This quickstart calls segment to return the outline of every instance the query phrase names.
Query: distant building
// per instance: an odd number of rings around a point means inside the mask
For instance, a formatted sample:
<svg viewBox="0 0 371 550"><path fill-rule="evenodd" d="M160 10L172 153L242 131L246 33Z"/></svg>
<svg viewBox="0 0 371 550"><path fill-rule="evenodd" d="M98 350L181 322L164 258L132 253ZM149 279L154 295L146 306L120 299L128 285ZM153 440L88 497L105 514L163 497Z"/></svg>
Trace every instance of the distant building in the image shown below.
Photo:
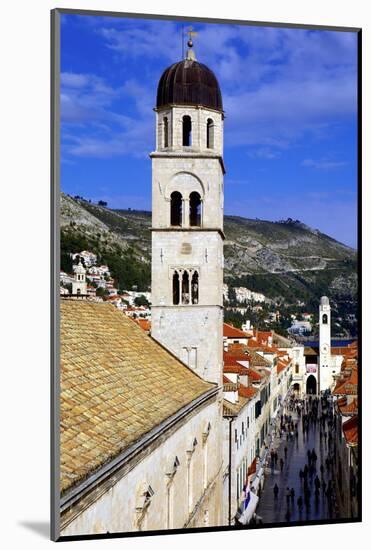
<svg viewBox="0 0 371 550"><path fill-rule="evenodd" d="M79 265L74 266L74 279L72 283L72 295L87 295L86 271L82 264L80 259Z"/></svg>
<svg viewBox="0 0 371 550"><path fill-rule="evenodd" d="M334 401L335 421L335 451L334 455L335 461L335 481L337 485L337 491L339 495L338 504L340 508L341 517L358 518L358 492L359 488L358 459L359 455L358 440L358 359L357 346L349 346L349 350L342 363L340 372L338 376L332 393Z"/></svg>
<svg viewBox="0 0 371 550"><path fill-rule="evenodd" d="M76 258L84 259L84 263L87 268L96 264L97 260L97 255L91 252L87 251L81 251L83 252L73 254L71 255L73 260L76 260Z"/></svg>
<svg viewBox="0 0 371 550"><path fill-rule="evenodd" d="M311 323L308 321L302 321L294 320L293 324L287 330L287 332L291 335L305 336L311 333L312 327Z"/></svg>

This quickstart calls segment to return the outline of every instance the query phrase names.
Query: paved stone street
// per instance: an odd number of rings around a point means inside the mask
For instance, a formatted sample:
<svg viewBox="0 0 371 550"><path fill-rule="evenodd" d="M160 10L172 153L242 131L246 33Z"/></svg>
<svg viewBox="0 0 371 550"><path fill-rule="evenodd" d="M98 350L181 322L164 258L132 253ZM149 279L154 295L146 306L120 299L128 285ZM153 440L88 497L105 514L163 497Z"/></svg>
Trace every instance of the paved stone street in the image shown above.
<svg viewBox="0 0 371 550"><path fill-rule="evenodd" d="M276 469L267 468L265 481L256 513L262 517L263 523L274 523L283 522L333 519L337 516L333 504L329 505L328 500L321 487L318 495L316 498L314 480L317 475L327 486L332 473L327 471L325 462L328 452L328 437L320 437L320 428L319 423L310 426L308 435L303 433L302 423L296 412L287 411L292 417L294 422L298 422L298 436L287 441L285 436L274 438L273 447L278 451L278 459ZM298 508L297 500L300 495L304 499L303 482L300 478L299 473L304 467L307 462L307 451L314 449L318 458L316 462L316 470L312 475L308 475L308 482L311 494L308 507L304 503L301 512ZM288 488L294 488L295 494L294 499L287 499L286 492ZM276 483L279 488L277 498L274 497L273 487ZM280 457L284 460L282 473L280 467ZM323 463L324 473L322 478L320 468ZM284 447L287 447L287 458L285 459ZM326 425L326 435L328 430Z"/></svg>

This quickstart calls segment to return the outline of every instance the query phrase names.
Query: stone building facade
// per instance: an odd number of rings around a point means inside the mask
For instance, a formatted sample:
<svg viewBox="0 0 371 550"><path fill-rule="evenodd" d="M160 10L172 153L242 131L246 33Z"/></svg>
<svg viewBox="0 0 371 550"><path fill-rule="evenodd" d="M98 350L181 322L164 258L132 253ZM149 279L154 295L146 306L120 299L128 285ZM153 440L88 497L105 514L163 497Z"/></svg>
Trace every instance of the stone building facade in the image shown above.
<svg viewBox="0 0 371 550"><path fill-rule="evenodd" d="M68 299L61 303L61 495L60 527L62 536L153 530L161 530L220 525L222 512L221 463L217 449L221 448L220 435L220 403L218 386L204 381L158 344L139 327L110 304Z"/></svg>

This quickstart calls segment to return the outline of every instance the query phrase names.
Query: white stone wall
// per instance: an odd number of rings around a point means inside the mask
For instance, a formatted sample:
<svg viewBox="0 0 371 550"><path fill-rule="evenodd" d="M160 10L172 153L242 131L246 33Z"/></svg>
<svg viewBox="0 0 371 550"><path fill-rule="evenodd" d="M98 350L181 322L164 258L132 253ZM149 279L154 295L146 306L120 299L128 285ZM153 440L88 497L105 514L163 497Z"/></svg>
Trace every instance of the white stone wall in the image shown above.
<svg viewBox="0 0 371 550"><path fill-rule="evenodd" d="M194 269L198 271L199 277L199 292L198 305L215 305L222 306L223 263L222 240L220 235L216 232L180 232L172 231L168 232L156 231L152 235L152 304L156 306L161 305L169 306L174 304L172 291L174 270L179 269Z"/></svg>
<svg viewBox="0 0 371 550"><path fill-rule="evenodd" d="M204 379L221 385L222 379L222 350L222 329L223 313L221 308L217 306L186 306L170 307L152 306L152 318L151 335Z"/></svg>
<svg viewBox="0 0 371 550"><path fill-rule="evenodd" d="M187 153L177 155L170 153L166 155L152 158L152 228L159 228L170 227L170 196L173 191L178 191L182 194L183 202L183 227L189 227L189 196L192 191L196 191L201 195L202 205L202 227L223 229L223 209L224 203L223 174L219 159L202 156L187 156Z"/></svg>
<svg viewBox="0 0 371 550"><path fill-rule="evenodd" d="M208 153L223 154L223 118L221 113L213 110L200 107L184 106L175 106L171 108L161 109L157 111L156 122L157 129L156 136L156 149L159 151L177 151L184 150L183 141L183 116L187 115L191 117L192 125L192 140L191 145L186 147L187 151L201 151L205 154ZM207 119L213 120L214 147L207 149ZM169 144L168 148L164 148L164 118L167 117L169 124Z"/></svg>
<svg viewBox="0 0 371 550"><path fill-rule="evenodd" d="M232 524L242 498L242 489L246 479L249 466L255 458L255 406L256 398L253 398L240 410L238 416L232 421L231 454L231 516ZM229 472L228 468L229 460L229 419L224 417L223 422L223 461L225 473L223 483L223 523L228 525L229 503Z"/></svg>
<svg viewBox="0 0 371 550"><path fill-rule="evenodd" d="M220 525L222 521L222 474L220 402L216 400L202 409L136 466L107 492L85 510L62 531L61 535L76 535L181 528L186 526L203 527L207 518L210 526ZM138 522L139 515L136 510L142 493L149 485L153 489L154 494L140 526ZM180 463L171 482L167 474L171 473L176 456ZM209 422L211 427L207 440L203 443L203 435ZM197 443L192 454L193 442L196 437ZM168 494L169 481L171 486Z"/></svg>
<svg viewBox="0 0 371 550"><path fill-rule="evenodd" d="M84 281L80 281L74 280L72 283L72 294L78 294L85 295L87 292L87 283Z"/></svg>

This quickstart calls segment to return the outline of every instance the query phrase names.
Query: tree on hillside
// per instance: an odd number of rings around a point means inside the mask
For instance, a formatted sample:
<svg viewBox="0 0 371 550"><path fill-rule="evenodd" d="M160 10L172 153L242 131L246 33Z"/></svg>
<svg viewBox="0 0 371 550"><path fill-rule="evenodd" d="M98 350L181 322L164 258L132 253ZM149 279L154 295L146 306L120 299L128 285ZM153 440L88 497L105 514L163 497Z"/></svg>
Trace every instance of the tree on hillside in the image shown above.
<svg viewBox="0 0 371 550"><path fill-rule="evenodd" d="M139 307L140 306L149 306L149 303L145 296L142 295L137 297L134 300L135 305Z"/></svg>
<svg viewBox="0 0 371 550"><path fill-rule="evenodd" d="M109 295L109 291L106 289L102 287L99 287L96 291L96 296L100 296L102 297L107 296Z"/></svg>
<svg viewBox="0 0 371 550"><path fill-rule="evenodd" d="M107 207L107 203L108 204L106 201L100 200L98 202L99 207L100 206Z"/></svg>

